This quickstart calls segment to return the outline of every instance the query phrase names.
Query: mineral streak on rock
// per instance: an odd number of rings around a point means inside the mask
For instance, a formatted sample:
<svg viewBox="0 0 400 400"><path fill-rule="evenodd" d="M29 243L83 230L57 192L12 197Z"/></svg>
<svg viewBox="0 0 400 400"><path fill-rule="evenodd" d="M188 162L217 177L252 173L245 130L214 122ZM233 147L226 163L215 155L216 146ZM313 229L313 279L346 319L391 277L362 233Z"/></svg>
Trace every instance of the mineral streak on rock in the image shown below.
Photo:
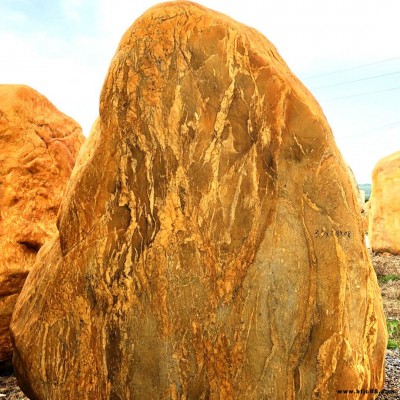
<svg viewBox="0 0 400 400"><path fill-rule="evenodd" d="M0 260L0 370L11 362L12 351L9 328L12 313L16 300L28 273L33 265L37 253L43 243L56 233L56 215L61 201L62 193L73 167L75 158L83 139L81 129L77 123L57 110L45 97L27 86L13 85L0 85Z"/></svg>
<svg viewBox="0 0 400 400"><path fill-rule="evenodd" d="M357 199L343 161L321 109L303 85L292 74L271 43L258 32L213 11L189 2L170 2L152 8L134 23L124 36L112 62L100 98L100 116L71 179L58 217L59 237L43 249L19 299L11 327L16 347L14 365L23 390L35 399L86 399L350 399L336 390L344 388L382 388L386 333L380 294L365 246Z"/></svg>
<svg viewBox="0 0 400 400"><path fill-rule="evenodd" d="M388 252L394 254L400 254L400 157L400 150L380 160L376 165L373 171L372 178L372 189L369 214L369 235L372 250L378 252Z"/></svg>

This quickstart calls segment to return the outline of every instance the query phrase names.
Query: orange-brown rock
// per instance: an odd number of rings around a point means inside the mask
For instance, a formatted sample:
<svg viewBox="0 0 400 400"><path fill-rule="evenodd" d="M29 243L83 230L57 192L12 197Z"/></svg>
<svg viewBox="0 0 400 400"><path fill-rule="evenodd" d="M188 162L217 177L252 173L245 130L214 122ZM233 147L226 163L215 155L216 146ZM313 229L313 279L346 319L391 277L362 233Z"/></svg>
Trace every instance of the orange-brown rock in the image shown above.
<svg viewBox="0 0 400 400"><path fill-rule="evenodd" d="M386 252L394 254L400 254L400 157L400 150L380 160L376 165L373 171L372 178L372 189L370 202L369 219L369 235L372 250L378 252Z"/></svg>
<svg viewBox="0 0 400 400"><path fill-rule="evenodd" d="M77 123L57 110L45 97L27 86L13 85L0 85L0 260L0 368L5 367L11 359L12 353L9 326L14 305L28 273L33 265L37 252L44 242L56 234L56 216L64 189L71 172L77 152L83 140L81 129Z"/></svg>
<svg viewBox="0 0 400 400"><path fill-rule="evenodd" d="M34 399L115 399L348 399L336 390L348 388L382 388L386 334L380 294L365 246L358 203L348 172L321 109L303 85L293 75L270 42L258 32L217 13L189 2L171 2L154 7L137 20L124 36L111 65L101 95L99 119L73 173L59 213L59 237L44 247L18 301L11 328L17 350L13 361L21 386Z"/></svg>

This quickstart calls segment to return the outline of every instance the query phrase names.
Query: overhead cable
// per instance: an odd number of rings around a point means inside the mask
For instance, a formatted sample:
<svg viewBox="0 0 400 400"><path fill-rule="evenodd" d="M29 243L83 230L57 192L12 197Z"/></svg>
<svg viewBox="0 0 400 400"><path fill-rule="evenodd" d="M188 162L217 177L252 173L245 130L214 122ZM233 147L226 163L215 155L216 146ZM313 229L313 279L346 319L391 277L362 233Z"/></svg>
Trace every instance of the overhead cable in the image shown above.
<svg viewBox="0 0 400 400"><path fill-rule="evenodd" d="M377 75L369 77L361 78L362 79L351 80L334 84L327 85L318 87L313 90L315 90L324 88L335 87L337 86L349 84L362 81L374 79L382 77L389 76L397 74L400 74L400 71L396 71L394 72L385 74Z"/></svg>
<svg viewBox="0 0 400 400"><path fill-rule="evenodd" d="M398 90L400 90L400 86L398 87L397 87L381 90L369 92L360 93L352 95L339 97L327 99L322 99L322 101L333 101L337 100L346 99L363 96L366 96L380 93Z"/></svg>
<svg viewBox="0 0 400 400"><path fill-rule="evenodd" d="M333 71L326 73L321 74L312 76L304 79L305 80L315 79L321 77L335 74L343 72L362 68L373 65L384 63L395 60L400 59L400 56L396 56L398 57L394 57L378 61L371 63L364 64L348 68Z"/></svg>

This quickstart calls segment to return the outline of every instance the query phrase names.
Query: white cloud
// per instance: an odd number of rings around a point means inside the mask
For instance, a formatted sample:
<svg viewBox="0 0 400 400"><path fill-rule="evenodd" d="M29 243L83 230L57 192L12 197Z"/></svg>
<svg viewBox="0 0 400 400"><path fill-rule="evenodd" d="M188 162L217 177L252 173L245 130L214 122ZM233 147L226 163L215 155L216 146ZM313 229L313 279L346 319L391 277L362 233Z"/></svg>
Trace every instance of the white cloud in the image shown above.
<svg viewBox="0 0 400 400"><path fill-rule="evenodd" d="M27 20L27 18L25 14L21 12L13 11L3 12L3 18L7 21L11 23L22 24L20 23L25 23Z"/></svg>
<svg viewBox="0 0 400 400"><path fill-rule="evenodd" d="M77 22L81 21L82 15L81 11L83 3L83 0L61 0L61 6L65 16L69 19Z"/></svg>

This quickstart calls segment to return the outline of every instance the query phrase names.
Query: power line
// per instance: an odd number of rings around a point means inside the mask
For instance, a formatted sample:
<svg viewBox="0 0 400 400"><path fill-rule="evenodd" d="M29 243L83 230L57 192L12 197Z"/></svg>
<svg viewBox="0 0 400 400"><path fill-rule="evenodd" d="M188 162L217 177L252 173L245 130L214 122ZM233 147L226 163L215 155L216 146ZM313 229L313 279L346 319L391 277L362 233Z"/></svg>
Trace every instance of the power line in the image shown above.
<svg viewBox="0 0 400 400"><path fill-rule="evenodd" d="M371 77L367 77L359 79L342 82L339 83L322 86L315 88L314 90L325 88L334 87L342 85L344 85L352 83L357 82L374 79L387 76L398 74L400 74L400 70L395 72L385 74L377 75Z"/></svg>
<svg viewBox="0 0 400 400"><path fill-rule="evenodd" d="M381 130L386 130L387 128L391 128L400 125L400 121L397 121L381 126L368 129L361 131L356 132L351 136L358 136L369 132Z"/></svg>
<svg viewBox="0 0 400 400"><path fill-rule="evenodd" d="M352 95L334 98L328 99L323 99L323 101L332 101L357 97L370 95L380 93L391 91L398 90L400 89L400 87L396 87L392 88L381 90L370 92L361 93Z"/></svg>
<svg viewBox="0 0 400 400"><path fill-rule="evenodd" d="M388 62L394 60L400 59L400 56L396 56L398 57L394 57L371 63L365 64L360 65L348 68L338 70L329 72L327 73L316 75L307 78L303 78L306 80L315 79L321 77L335 74L356 69L363 68L369 66L383 63Z"/></svg>

